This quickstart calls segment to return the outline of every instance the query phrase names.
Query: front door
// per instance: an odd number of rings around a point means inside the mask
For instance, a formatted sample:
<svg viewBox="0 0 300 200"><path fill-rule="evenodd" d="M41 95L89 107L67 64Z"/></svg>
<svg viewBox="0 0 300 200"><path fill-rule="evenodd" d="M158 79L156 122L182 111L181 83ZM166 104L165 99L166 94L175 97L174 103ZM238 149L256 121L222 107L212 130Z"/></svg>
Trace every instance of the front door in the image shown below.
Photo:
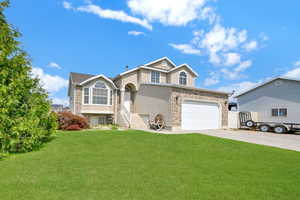
<svg viewBox="0 0 300 200"><path fill-rule="evenodd" d="M124 106L127 111L130 112L130 111L131 97L130 99L131 96L129 91L126 91L124 95Z"/></svg>

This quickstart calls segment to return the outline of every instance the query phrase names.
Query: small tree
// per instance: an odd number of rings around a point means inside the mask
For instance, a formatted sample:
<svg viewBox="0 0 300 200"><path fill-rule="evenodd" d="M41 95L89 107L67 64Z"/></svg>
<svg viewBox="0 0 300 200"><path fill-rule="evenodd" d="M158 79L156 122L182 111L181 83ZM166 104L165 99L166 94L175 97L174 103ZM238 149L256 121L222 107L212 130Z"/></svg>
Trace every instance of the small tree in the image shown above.
<svg viewBox="0 0 300 200"><path fill-rule="evenodd" d="M24 152L31 151L33 148L38 147L52 134L56 127L56 121L55 116L50 113L50 103L47 99L48 95L41 87L38 79L32 78L30 63L26 53L20 48L17 38L20 37L20 33L7 22L3 10L9 6L9 0L0 2L0 152Z"/></svg>

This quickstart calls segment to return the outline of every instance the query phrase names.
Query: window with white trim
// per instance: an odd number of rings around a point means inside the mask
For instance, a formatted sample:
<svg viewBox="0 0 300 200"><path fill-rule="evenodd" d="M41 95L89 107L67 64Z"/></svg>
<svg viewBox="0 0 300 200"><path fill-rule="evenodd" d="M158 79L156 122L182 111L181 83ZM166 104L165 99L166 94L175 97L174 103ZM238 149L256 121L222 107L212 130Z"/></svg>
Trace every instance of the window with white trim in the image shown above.
<svg viewBox="0 0 300 200"><path fill-rule="evenodd" d="M92 87L92 100L93 104L98 104L107 105L108 103L108 90L106 86L103 82L98 81L95 85L93 89Z"/></svg>
<svg viewBox="0 0 300 200"><path fill-rule="evenodd" d="M151 71L151 82L154 83L160 83L160 72L156 71Z"/></svg>
<svg viewBox="0 0 300 200"><path fill-rule="evenodd" d="M180 72L179 77L179 84L182 85L187 85L187 76L186 72Z"/></svg>
<svg viewBox="0 0 300 200"><path fill-rule="evenodd" d="M84 88L84 104L89 104L89 94L90 96L89 92L89 88Z"/></svg>

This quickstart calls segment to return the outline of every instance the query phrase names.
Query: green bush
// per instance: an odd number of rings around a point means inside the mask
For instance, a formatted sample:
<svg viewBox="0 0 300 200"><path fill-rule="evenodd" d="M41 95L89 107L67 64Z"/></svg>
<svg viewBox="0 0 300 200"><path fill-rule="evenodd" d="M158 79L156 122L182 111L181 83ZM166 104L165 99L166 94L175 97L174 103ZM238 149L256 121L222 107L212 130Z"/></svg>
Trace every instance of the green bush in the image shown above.
<svg viewBox="0 0 300 200"><path fill-rule="evenodd" d="M111 130L119 130L119 125L116 124L112 124L111 126Z"/></svg>
<svg viewBox="0 0 300 200"><path fill-rule="evenodd" d="M50 102L47 100L48 96L44 89L40 86L39 80L32 78L31 72L30 61L27 57L27 54L19 47L20 43L16 40L20 35L20 33L10 25L8 24L4 15L4 9L9 6L9 1L2 1L0 4L0 153L13 152L25 152L30 151L37 147L41 146L43 142L47 141L56 128L56 117L50 111Z"/></svg>

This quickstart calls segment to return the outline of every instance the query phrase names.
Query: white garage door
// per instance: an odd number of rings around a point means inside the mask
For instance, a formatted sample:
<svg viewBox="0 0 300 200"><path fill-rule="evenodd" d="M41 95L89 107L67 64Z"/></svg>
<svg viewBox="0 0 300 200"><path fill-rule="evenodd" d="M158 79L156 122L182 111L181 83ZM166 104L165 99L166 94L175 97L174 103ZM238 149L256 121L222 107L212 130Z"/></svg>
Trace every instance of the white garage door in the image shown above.
<svg viewBox="0 0 300 200"><path fill-rule="evenodd" d="M191 130L212 129L217 129L221 126L219 124L220 118L220 113L218 104L214 103L201 102L193 101L185 101L182 105L182 127L180 127L184 130Z"/></svg>

